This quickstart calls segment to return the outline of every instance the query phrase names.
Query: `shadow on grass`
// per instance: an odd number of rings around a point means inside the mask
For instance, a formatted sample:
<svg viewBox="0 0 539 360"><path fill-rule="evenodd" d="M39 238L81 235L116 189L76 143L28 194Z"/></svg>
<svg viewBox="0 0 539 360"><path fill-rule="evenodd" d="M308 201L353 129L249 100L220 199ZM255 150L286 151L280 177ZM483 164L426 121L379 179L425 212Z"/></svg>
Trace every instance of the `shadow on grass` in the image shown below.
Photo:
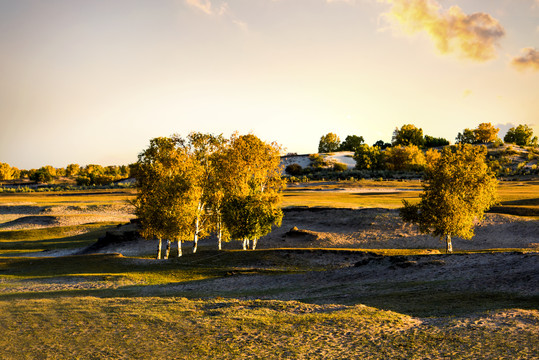
<svg viewBox="0 0 539 360"><path fill-rule="evenodd" d="M34 291L29 287L22 286L20 292L6 292L0 295L0 301L11 301L21 299L38 299L64 297L96 297L101 298L124 297L183 297L191 299L208 298L260 298L276 300L296 300L306 303L319 304L364 305L419 317L458 316L509 308L537 309L539 305L539 295L526 296L503 292L460 290L448 289L447 284L434 280L400 283L398 287L391 283L360 284L353 281L338 283L324 282L324 271L309 274L321 274L320 282L303 278L306 268L286 268L287 260L280 251L245 252L241 251L215 252L189 254L182 258L165 261L125 258L117 254L106 254L49 258L0 259L0 274L13 278L13 285L43 281L44 285L61 283L63 277L67 279L66 290ZM77 281L94 283L102 288L69 288L69 284L77 285ZM234 282L235 277L244 277L253 275L260 277L251 285L247 282ZM229 286L212 286L212 280L230 278ZM292 279L273 280L271 276L295 274ZM267 267L260 266L262 260L274 263ZM267 280L270 286L258 287ZM307 295L302 289L306 285ZM124 277L128 284L122 283ZM141 284L134 284L140 280Z"/></svg>
<svg viewBox="0 0 539 360"><path fill-rule="evenodd" d="M433 290L415 291L404 291L381 295L355 297L353 302L382 309L410 315L416 317L461 316L468 315L474 313L512 308L529 309L537 309L539 305L539 296L518 296L506 293L473 292L465 291L444 291L432 289Z"/></svg>
<svg viewBox="0 0 539 360"><path fill-rule="evenodd" d="M112 223L104 224L96 223L76 226L45 228L41 229L21 230L4 231L0 232L0 251L5 250L19 250L40 251L44 249L51 250L71 248L75 248L89 245L94 242L108 231L116 227L118 223ZM66 236L66 234L80 231L86 231L85 233L76 235Z"/></svg>

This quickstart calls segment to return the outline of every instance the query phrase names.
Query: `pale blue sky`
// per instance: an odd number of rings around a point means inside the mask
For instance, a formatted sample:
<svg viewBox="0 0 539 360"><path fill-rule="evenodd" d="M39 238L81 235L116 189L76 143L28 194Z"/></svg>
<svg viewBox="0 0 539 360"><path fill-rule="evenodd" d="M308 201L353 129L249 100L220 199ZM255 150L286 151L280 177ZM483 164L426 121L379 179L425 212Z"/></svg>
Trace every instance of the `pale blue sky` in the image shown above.
<svg viewBox="0 0 539 360"><path fill-rule="evenodd" d="M424 133L453 141L458 132L485 122L495 124L529 124L539 134L539 1L533 0L341 0L236 0L220 1L198 0L0 0L0 162L27 169L49 164L60 168L70 163L128 164L134 161L152 137L200 131L225 134L251 132L267 141L277 141L290 152L307 153L316 151L320 136L331 131L344 138L348 135L362 135L370 145L380 138L389 142L393 129L409 122L424 129ZM514 58L527 53L520 67L511 65ZM449 39L450 48L443 50L439 45ZM412 18L404 9L410 8L416 10ZM473 44L472 53L464 51Z"/></svg>

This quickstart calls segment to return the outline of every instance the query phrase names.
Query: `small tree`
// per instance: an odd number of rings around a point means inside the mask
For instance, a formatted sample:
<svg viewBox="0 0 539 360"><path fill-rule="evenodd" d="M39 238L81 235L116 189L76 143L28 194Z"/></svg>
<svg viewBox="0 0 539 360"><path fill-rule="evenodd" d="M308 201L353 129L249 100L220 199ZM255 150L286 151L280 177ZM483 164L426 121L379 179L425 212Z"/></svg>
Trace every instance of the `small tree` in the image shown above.
<svg viewBox="0 0 539 360"><path fill-rule="evenodd" d="M445 146L449 145L449 141L443 138L437 138L427 135L425 135L425 140L424 145L426 148L439 147Z"/></svg>
<svg viewBox="0 0 539 360"><path fill-rule="evenodd" d="M198 194L198 201L195 216L193 220L193 253L196 253L198 246L198 240L208 235L215 226L214 217L215 212L219 212L220 205L219 196L215 193L221 191L214 162L219 156L214 156L222 151L223 147L226 142L222 135L205 134L197 132L193 132L188 135L187 141L176 135L175 139L194 159L198 164L201 169L197 177L192 178L193 185Z"/></svg>
<svg viewBox="0 0 539 360"><path fill-rule="evenodd" d="M177 241L178 249L178 256L182 256L181 245L182 240L192 235L192 225L200 195L196 190L193 179L199 177L202 171L201 167L194 157L190 154L178 143L177 139L161 137L150 140L150 146L139 155L139 160L134 168L134 172L137 182L138 194L133 203L135 207L135 212L142 225L141 235L148 239L156 238L159 240L157 258L161 258L162 239L167 239L167 248L165 258L168 258L171 240Z"/></svg>
<svg viewBox="0 0 539 360"><path fill-rule="evenodd" d="M467 128L465 129L464 129L462 133L458 133L456 140L455 138L457 144L474 144L476 141L475 135L473 130Z"/></svg>
<svg viewBox="0 0 539 360"><path fill-rule="evenodd" d="M382 168L384 164L384 153L376 146L370 146L363 144L357 148L353 157L356 162L356 169L362 169L377 170Z"/></svg>
<svg viewBox="0 0 539 360"><path fill-rule="evenodd" d="M294 163L286 166L285 171L288 174L292 176L298 176L302 174L303 170L303 169L300 164Z"/></svg>
<svg viewBox="0 0 539 360"><path fill-rule="evenodd" d="M495 141L497 139L497 135L499 131L499 128L496 128L489 123L480 123L477 128L472 131L474 131L475 139L477 143L486 143Z"/></svg>
<svg viewBox="0 0 539 360"><path fill-rule="evenodd" d="M51 182L56 176L56 169L49 165L42 167L30 175L30 179L38 182L45 183Z"/></svg>
<svg viewBox="0 0 539 360"><path fill-rule="evenodd" d="M372 145L376 147L377 147L382 150L386 150L384 149L391 147L391 144L389 143L387 143L382 140L378 140Z"/></svg>
<svg viewBox="0 0 539 360"><path fill-rule="evenodd" d="M452 253L452 236L456 236L466 239L471 239L474 234L473 229L476 221L482 220L485 211L491 207L496 201L497 180L487 165L486 160L487 149L483 146L474 146L467 144L461 144L444 148L439 159L434 164L427 166L423 184L424 191L421 195L421 201L417 204L411 204L407 201L403 200L404 207L399 211L403 221L417 224L421 232L428 233L446 240L446 252Z"/></svg>
<svg viewBox="0 0 539 360"><path fill-rule="evenodd" d="M364 143L364 138L361 136L354 135L350 135L346 137L346 138L340 145L339 150L342 151L353 151L355 152L358 147L362 144Z"/></svg>
<svg viewBox="0 0 539 360"><path fill-rule="evenodd" d="M393 134L392 141L392 146L399 145L406 146L411 145L415 145L421 147L424 145L423 130L414 126L415 125L407 124L408 125L403 125L400 129L396 128Z"/></svg>
<svg viewBox="0 0 539 360"><path fill-rule="evenodd" d="M285 184L281 176L280 155L280 146L275 143L268 144L251 134L241 136L234 134L231 139L229 145L222 153L218 164L221 177L220 181L223 190L222 217L224 226L232 238L244 241L244 248L248 247L247 243L252 240L254 249L259 238L270 231L272 225L280 226L283 214L280 206L282 189Z"/></svg>
<svg viewBox="0 0 539 360"><path fill-rule="evenodd" d="M338 136L336 134L332 133L327 133L329 134L323 135L320 139L318 149L319 154L320 153L326 153L333 152L338 150L340 145L340 140Z"/></svg>
<svg viewBox="0 0 539 360"><path fill-rule="evenodd" d="M385 154L386 164L386 168L389 170L406 170L411 171L416 170L420 170L424 167L425 163L425 157L422 151L418 147L414 145L408 146L394 146L386 150Z"/></svg>
<svg viewBox="0 0 539 360"><path fill-rule="evenodd" d="M509 143L513 143L517 145L524 146L532 145L533 141L533 130L527 125L518 125L515 129L515 127L510 128L507 133L504 137L504 142ZM535 138L535 142L537 142L537 138Z"/></svg>
<svg viewBox="0 0 539 360"><path fill-rule="evenodd" d="M5 163L0 163L0 180L10 180L14 178L13 173L12 167L9 164Z"/></svg>

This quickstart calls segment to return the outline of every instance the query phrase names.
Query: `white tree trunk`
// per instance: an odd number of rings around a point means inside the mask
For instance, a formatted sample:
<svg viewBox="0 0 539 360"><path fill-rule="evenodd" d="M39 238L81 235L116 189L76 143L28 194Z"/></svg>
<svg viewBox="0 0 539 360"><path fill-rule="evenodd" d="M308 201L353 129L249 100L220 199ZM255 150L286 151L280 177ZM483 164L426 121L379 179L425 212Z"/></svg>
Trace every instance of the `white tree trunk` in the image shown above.
<svg viewBox="0 0 539 360"><path fill-rule="evenodd" d="M181 257L182 255L182 242L181 240L177 240L177 243L178 255L176 256Z"/></svg>
<svg viewBox="0 0 539 360"><path fill-rule="evenodd" d="M218 220L218 250L222 250L222 235L221 222L222 221Z"/></svg>
<svg viewBox="0 0 539 360"><path fill-rule="evenodd" d="M171 244L171 242L168 238L166 241L166 247L164 259L168 259L170 254Z"/></svg>
<svg viewBox="0 0 539 360"><path fill-rule="evenodd" d="M446 237L446 253L452 253L453 251L451 239L451 234L447 234Z"/></svg>
<svg viewBox="0 0 539 360"><path fill-rule="evenodd" d="M161 254L162 240L160 237L158 240L158 246L157 259L161 259Z"/></svg>
<svg viewBox="0 0 539 360"><path fill-rule="evenodd" d="M253 241L252 246L252 250L256 250L257 243L258 239L256 238L254 238Z"/></svg>
<svg viewBox="0 0 539 360"><path fill-rule="evenodd" d="M193 253L196 253L197 251L198 241L199 223L199 217L197 217L195 223L195 229L193 241Z"/></svg>
<svg viewBox="0 0 539 360"><path fill-rule="evenodd" d="M247 250L249 246L249 240L246 238L244 238L243 243L243 250Z"/></svg>

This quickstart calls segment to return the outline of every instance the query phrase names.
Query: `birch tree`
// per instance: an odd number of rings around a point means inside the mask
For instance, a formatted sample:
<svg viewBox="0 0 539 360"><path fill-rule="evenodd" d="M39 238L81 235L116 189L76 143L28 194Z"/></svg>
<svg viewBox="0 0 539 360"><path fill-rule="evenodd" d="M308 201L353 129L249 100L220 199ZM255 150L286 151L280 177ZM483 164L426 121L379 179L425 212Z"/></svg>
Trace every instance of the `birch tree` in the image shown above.
<svg viewBox="0 0 539 360"><path fill-rule="evenodd" d="M217 182L216 166L214 164L217 158L215 155L221 152L226 140L220 135L205 134L197 132L193 132L188 135L186 142L176 135L178 142L183 144L186 150L192 157L200 169L197 173L191 180L197 195L198 200L196 206L193 219L193 253L197 253L198 243L199 239L209 235L210 231L215 229L215 218L214 213L219 211L221 191Z"/></svg>
<svg viewBox="0 0 539 360"><path fill-rule="evenodd" d="M167 258L170 250L170 241L177 241L178 256L182 256L181 241L192 234L192 220L198 201L198 194L192 180L200 175L201 169L196 160L177 139L161 137L150 140L150 146L139 155L139 159L135 167L135 175L137 182L138 194L133 203L135 207L135 212L142 225L141 235L148 239L158 238L157 260L162 257L162 242L164 239L167 243L165 258Z"/></svg>
<svg viewBox="0 0 539 360"><path fill-rule="evenodd" d="M483 219L484 212L496 203L497 180L487 165L486 160L487 150L485 146L475 146L467 144L460 144L444 148L439 158L426 167L421 200L418 204L412 204L403 199L404 207L399 211L403 221L417 224L421 233L429 233L446 241L446 253L452 253L452 237L457 236L468 240L473 237L475 224Z"/></svg>
<svg viewBox="0 0 539 360"><path fill-rule="evenodd" d="M273 225L280 226L283 214L280 207L281 193L284 183L281 177L280 156L280 147L275 143L267 144L252 134L244 135L233 134L229 144L222 152L219 163L220 183L223 191L222 216L223 224L231 237L244 242L244 249L249 248L248 243L252 240L254 249L259 238L270 232Z"/></svg>

